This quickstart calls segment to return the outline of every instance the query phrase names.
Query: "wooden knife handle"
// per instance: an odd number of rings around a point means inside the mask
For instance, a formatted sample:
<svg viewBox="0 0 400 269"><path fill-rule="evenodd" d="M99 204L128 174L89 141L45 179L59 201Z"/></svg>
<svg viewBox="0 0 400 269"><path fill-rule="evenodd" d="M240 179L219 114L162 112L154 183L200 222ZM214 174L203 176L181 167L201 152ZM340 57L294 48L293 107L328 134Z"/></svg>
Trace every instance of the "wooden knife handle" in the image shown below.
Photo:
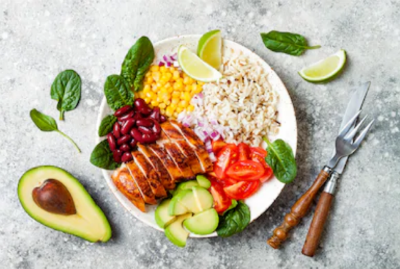
<svg viewBox="0 0 400 269"><path fill-rule="evenodd" d="M318 246L323 230L333 199L333 195L324 191L321 196L317 205L315 213L308 232L302 251L303 254L310 257L313 257Z"/></svg>
<svg viewBox="0 0 400 269"><path fill-rule="evenodd" d="M270 239L267 240L267 243L272 247L276 249L281 245L281 243L287 239L289 231L296 226L297 226L300 221L306 214L311 206L312 202L319 190L326 181L330 174L331 170L329 167L325 166L321 171L315 180L312 186L300 198L293 206L291 209L291 212L286 215L282 224L274 230L273 234Z"/></svg>

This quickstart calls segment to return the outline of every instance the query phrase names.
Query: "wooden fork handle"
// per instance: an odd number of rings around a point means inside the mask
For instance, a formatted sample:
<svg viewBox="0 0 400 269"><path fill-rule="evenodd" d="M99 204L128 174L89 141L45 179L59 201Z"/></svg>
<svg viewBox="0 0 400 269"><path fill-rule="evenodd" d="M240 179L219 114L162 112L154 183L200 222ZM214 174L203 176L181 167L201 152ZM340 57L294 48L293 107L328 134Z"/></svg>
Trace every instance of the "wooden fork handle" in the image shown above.
<svg viewBox="0 0 400 269"><path fill-rule="evenodd" d="M308 232L302 251L303 254L310 257L313 257L318 246L324 227L333 199L333 194L324 191L321 195L316 208L313 219Z"/></svg>
<svg viewBox="0 0 400 269"><path fill-rule="evenodd" d="M273 234L270 239L267 240L267 243L272 247L276 249L281 245L281 243L287 239L289 231L296 226L297 226L301 219L305 216L309 209L318 191L326 181L332 171L329 167L325 166L321 171L315 180L313 184L300 198L293 206L291 209L291 212L286 215L282 224L274 230Z"/></svg>

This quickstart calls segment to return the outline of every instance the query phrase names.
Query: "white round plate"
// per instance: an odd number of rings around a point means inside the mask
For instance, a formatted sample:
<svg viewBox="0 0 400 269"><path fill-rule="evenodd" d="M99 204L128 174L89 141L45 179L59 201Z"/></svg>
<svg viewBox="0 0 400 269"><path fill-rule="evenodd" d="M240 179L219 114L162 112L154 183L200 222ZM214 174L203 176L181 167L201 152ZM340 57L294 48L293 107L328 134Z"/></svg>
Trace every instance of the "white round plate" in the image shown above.
<svg viewBox="0 0 400 269"><path fill-rule="evenodd" d="M270 137L271 141L280 138L287 142L292 148L295 155L297 144L297 130L295 113L291 99L284 85L278 76L266 62L257 55L248 49L232 41L223 39L223 53L229 53L233 51L240 51L254 61L259 61L263 66L268 74L269 81L274 90L279 94L278 113L278 120L281 124L279 132L275 137ZM281 192L285 185L275 178L263 184L256 194L245 200L250 209L252 222L268 209ZM102 170L104 178L114 194L123 206L138 219L157 230L164 231L157 226L154 217L154 213L156 206L146 206L146 214L140 211L121 193L116 189L111 178L112 171ZM154 46L156 57L154 63L158 63L162 59L163 55L170 55L175 52L180 45L184 45L196 52L197 43L201 35L186 35L174 37L155 43ZM102 119L113 112L108 106L104 96L101 105L97 122L97 130L100 125ZM213 237L218 235L214 232L213 234L202 236L191 234L190 237ZM105 138L99 138L96 133L96 139L98 143Z"/></svg>

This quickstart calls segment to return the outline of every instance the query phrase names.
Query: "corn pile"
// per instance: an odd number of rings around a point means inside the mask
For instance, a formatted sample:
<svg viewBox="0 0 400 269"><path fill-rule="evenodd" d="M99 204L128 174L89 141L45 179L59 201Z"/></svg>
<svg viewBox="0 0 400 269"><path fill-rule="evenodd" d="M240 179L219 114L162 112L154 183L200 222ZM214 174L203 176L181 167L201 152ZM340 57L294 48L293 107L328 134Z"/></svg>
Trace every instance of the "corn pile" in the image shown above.
<svg viewBox="0 0 400 269"><path fill-rule="evenodd" d="M177 118L178 114L185 110L193 111L194 107L190 103L190 101L194 95L202 91L203 82L196 81L188 76L183 72L178 70L174 67L159 66L153 65L145 76L143 90L138 93L139 97L144 99L146 103L150 105L150 107L159 107L162 114L164 114L169 117Z"/></svg>

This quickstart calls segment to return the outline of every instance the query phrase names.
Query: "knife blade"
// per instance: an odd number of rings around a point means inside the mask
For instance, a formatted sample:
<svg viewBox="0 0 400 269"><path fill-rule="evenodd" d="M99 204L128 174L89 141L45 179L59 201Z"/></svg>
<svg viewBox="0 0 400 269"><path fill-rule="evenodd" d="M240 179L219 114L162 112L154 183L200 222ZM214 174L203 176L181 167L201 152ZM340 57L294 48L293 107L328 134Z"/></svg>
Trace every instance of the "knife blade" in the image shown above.
<svg viewBox="0 0 400 269"><path fill-rule="evenodd" d="M346 124L361 108L363 104L369 89L371 82L369 81L365 83L364 83L360 86L357 89L352 96L349 102L344 115L341 123L339 132ZM343 157L336 166L334 170L336 172L340 174L342 174L345 167L347 163L347 161L349 157Z"/></svg>

